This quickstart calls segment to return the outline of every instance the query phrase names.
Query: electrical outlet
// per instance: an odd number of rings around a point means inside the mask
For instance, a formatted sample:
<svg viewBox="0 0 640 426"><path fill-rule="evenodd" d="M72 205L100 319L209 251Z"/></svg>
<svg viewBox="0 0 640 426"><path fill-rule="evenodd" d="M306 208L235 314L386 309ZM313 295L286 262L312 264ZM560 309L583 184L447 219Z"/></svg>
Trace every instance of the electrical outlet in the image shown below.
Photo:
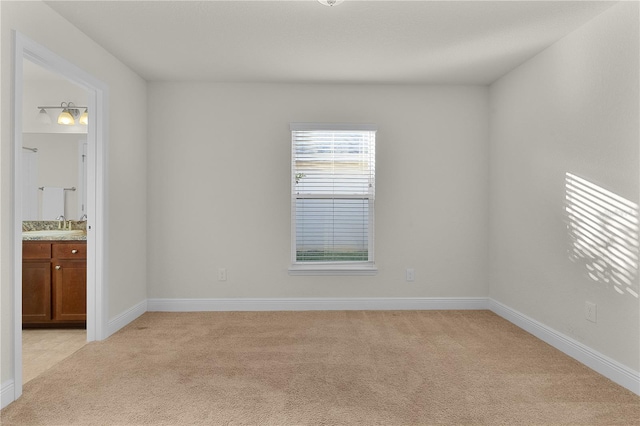
<svg viewBox="0 0 640 426"><path fill-rule="evenodd" d="M218 281L226 281L227 279L227 272L226 268L219 268L218 271Z"/></svg>
<svg viewBox="0 0 640 426"><path fill-rule="evenodd" d="M585 318L589 321L595 323L597 322L597 305L593 303L589 302L585 302Z"/></svg>
<svg viewBox="0 0 640 426"><path fill-rule="evenodd" d="M411 282L415 281L415 272L413 268L407 268L406 271L406 281Z"/></svg>

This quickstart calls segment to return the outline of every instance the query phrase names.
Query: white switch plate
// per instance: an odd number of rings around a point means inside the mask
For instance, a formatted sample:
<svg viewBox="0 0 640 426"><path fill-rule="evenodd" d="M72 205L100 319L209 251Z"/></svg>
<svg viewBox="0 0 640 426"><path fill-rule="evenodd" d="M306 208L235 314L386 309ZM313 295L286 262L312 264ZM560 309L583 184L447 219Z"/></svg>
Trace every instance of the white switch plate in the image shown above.
<svg viewBox="0 0 640 426"><path fill-rule="evenodd" d="M406 271L406 281L411 282L415 281L415 270L412 268L407 268Z"/></svg>
<svg viewBox="0 0 640 426"><path fill-rule="evenodd" d="M226 268L219 268L218 271L218 280L221 281L226 281L227 279L227 272Z"/></svg>
<svg viewBox="0 0 640 426"><path fill-rule="evenodd" d="M589 321L595 323L597 322L597 305L593 303L589 302L585 302L585 318Z"/></svg>

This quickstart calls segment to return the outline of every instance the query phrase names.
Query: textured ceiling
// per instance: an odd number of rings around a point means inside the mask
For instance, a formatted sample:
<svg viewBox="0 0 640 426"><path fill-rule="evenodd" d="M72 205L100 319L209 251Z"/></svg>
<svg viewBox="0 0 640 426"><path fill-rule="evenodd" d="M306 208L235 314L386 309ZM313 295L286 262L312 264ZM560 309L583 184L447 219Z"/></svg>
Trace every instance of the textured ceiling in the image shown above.
<svg viewBox="0 0 640 426"><path fill-rule="evenodd" d="M147 80L179 81L196 80L238 82L372 83L489 84L611 6L613 2L567 1L347 1L336 7L326 7L313 0L287 1L237 1L47 1L51 7Z"/></svg>

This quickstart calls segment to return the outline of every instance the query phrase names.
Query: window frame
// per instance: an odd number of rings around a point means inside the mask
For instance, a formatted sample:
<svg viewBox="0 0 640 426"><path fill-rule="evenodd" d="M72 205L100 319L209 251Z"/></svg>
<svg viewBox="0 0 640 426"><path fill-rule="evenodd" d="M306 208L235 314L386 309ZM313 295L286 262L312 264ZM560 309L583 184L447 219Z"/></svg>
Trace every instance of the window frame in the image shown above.
<svg viewBox="0 0 640 426"><path fill-rule="evenodd" d="M327 123L290 123L291 151L290 177L291 183L291 257L288 271L290 275L335 275L339 276L358 275L377 275L377 267L375 263L374 239L375 221L375 184L371 195L361 199L368 199L368 261L319 261L306 262L297 260L296 200L301 199L310 199L315 197L299 197L296 193L295 163L296 155L294 141L294 131L353 131L374 132L374 141L373 146L375 150L377 126L373 124ZM375 182L375 164L373 174ZM337 195L336 199L341 198Z"/></svg>

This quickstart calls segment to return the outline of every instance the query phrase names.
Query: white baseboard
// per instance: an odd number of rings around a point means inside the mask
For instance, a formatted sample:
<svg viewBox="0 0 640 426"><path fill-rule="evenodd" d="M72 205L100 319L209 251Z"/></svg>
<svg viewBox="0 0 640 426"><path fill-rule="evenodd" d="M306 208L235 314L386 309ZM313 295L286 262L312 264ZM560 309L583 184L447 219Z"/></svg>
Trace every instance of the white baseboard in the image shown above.
<svg viewBox="0 0 640 426"><path fill-rule="evenodd" d="M515 310L490 298L488 304L490 310L566 354L611 380L640 396L640 373L625 366L573 339Z"/></svg>
<svg viewBox="0 0 640 426"><path fill-rule="evenodd" d="M121 313L114 318L110 320L107 325L107 334L105 338L110 336L137 318L146 312L147 310L148 301L145 299L127 310Z"/></svg>
<svg viewBox="0 0 640 426"><path fill-rule="evenodd" d="M251 299L247 298L231 299L147 299L147 311L183 312L206 311L294 311L317 310L483 310L488 309L488 299L483 297L476 298L296 298L274 299Z"/></svg>
<svg viewBox="0 0 640 426"><path fill-rule="evenodd" d="M1 408L5 408L7 406L15 400L15 396L14 381L12 380L8 380L0 386L0 400Z"/></svg>

